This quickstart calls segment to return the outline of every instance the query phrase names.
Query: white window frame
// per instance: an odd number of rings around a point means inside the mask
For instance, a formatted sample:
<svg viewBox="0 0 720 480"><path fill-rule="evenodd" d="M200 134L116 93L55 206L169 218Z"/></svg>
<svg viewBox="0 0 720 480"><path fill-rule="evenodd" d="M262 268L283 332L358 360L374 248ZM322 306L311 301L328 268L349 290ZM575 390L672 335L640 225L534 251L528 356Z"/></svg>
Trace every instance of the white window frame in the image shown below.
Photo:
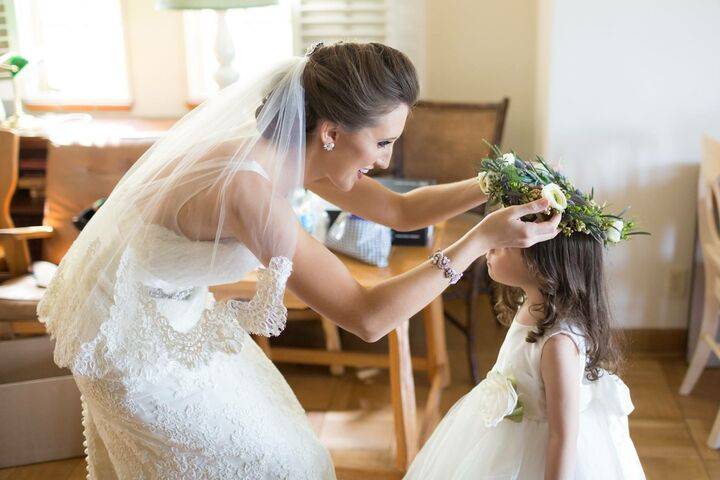
<svg viewBox="0 0 720 480"><path fill-rule="evenodd" d="M41 106L56 107L71 106L104 107L122 109L128 109L132 104L132 88L129 75L129 67L122 0L114 0L118 3L112 7L117 9L118 23L115 27L122 37L116 46L120 51L116 53L121 63L115 75L121 75L119 83L123 84L114 95L97 95L69 94L65 92L54 92L42 85L42 66L28 64L29 72L22 72L18 77L18 82L23 100L28 106ZM5 0L11 5L13 16L12 20L13 26L11 48L31 60L37 56L37 48L31 37L36 41L42 30L31 13L24 18L18 16L18 9L25 9L27 13L39 7L38 0Z"/></svg>

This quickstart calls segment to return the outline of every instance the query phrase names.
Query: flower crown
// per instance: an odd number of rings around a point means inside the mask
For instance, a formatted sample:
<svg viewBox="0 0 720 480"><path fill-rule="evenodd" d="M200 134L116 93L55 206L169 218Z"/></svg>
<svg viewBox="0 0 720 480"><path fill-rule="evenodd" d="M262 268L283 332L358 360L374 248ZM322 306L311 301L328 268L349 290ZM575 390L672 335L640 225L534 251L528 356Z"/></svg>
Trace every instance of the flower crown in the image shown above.
<svg viewBox="0 0 720 480"><path fill-rule="evenodd" d="M617 243L634 235L649 235L648 232L635 231L635 221L623 219L626 209L617 214L606 213L607 204L598 205L594 199L594 190L588 195L579 190L563 175L551 167L539 156L532 162L524 161L513 153L503 153L495 146L491 146L491 157L482 159L477 179L482 190L488 197L488 202L506 206L523 204L546 197L550 205L548 211L540 216L543 220L549 218L556 212L562 215L559 227L562 233L567 236L577 233L588 234L605 245ZM537 220L536 216L527 220Z"/></svg>

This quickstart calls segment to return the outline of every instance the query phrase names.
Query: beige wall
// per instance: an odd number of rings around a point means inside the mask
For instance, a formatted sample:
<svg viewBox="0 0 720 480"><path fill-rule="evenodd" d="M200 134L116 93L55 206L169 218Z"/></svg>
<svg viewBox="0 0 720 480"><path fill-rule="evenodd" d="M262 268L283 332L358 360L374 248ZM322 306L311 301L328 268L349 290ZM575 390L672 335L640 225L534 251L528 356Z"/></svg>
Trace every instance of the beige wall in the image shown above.
<svg viewBox="0 0 720 480"><path fill-rule="evenodd" d="M153 2L146 0L123 0L121 3L123 11L128 62L133 101L133 115L148 117L172 117L186 114L187 87L182 15L180 11L156 10Z"/></svg>
<svg viewBox="0 0 720 480"><path fill-rule="evenodd" d="M471 102L499 101L504 95L510 97L510 108L503 141L503 148L513 149L522 155L531 155L535 153L535 103L537 8L535 0L426 0L426 85L422 95L424 99Z"/></svg>

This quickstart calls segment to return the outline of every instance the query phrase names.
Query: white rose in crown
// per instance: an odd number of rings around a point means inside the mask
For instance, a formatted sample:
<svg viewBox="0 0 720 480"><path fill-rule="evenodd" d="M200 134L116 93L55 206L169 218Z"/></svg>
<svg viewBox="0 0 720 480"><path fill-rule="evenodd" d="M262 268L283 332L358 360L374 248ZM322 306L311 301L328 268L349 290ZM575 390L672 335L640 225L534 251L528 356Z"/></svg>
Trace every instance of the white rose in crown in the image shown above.
<svg viewBox="0 0 720 480"><path fill-rule="evenodd" d="M503 155L502 156L502 160L505 164L510 165L515 165L516 158L514 154L512 153L507 153Z"/></svg>
<svg viewBox="0 0 720 480"><path fill-rule="evenodd" d="M623 221L619 219L615 219L608 228L606 232L606 238L608 242L613 243L617 243L621 241L624 225Z"/></svg>
<svg viewBox="0 0 720 480"><path fill-rule="evenodd" d="M477 181L479 185L481 190L485 195L489 195L490 191L491 182L491 178L489 172L482 172L478 173Z"/></svg>
<svg viewBox="0 0 720 480"><path fill-rule="evenodd" d="M557 184L553 183L549 183L543 187L541 192L542 198L548 199L550 208L557 210L559 212L563 212L567 207L567 199L564 192L562 190Z"/></svg>
<svg viewBox="0 0 720 480"><path fill-rule="evenodd" d="M479 414L483 422L486 427L495 427L506 417L513 421L519 422L522 419L523 409L522 403L518 401L518 396L515 381L511 376L506 376L494 370L489 372L486 378L479 384L475 388L479 390L478 395L480 399L479 410Z"/></svg>

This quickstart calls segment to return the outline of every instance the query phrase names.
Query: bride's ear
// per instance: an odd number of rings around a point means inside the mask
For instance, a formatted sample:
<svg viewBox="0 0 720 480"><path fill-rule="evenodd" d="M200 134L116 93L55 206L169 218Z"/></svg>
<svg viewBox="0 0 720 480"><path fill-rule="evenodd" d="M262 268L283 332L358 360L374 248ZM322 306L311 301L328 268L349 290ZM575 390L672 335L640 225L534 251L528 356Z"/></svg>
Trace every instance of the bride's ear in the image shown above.
<svg viewBox="0 0 720 480"><path fill-rule="evenodd" d="M334 144L337 140L337 136L339 127L336 123L325 120L321 120L318 124L317 131L319 138L323 145L332 143Z"/></svg>

